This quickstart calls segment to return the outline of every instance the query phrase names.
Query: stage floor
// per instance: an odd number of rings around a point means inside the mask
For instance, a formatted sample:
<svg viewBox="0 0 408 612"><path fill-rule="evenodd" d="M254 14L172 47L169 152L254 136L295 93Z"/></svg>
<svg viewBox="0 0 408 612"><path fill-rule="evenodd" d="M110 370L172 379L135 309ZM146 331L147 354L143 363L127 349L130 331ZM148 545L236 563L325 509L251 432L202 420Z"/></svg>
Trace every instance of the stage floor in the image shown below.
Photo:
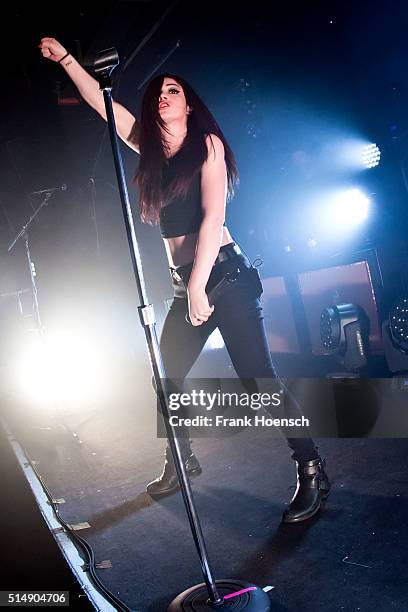
<svg viewBox="0 0 408 612"><path fill-rule="evenodd" d="M295 482L295 467L284 439L272 435L265 429L248 430L220 439L195 439L193 447L203 467L203 474L192 483L213 569L217 578L239 578L272 588L269 593L274 611L313 612L372 610L387 612L407 609L408 589L405 573L408 562L408 478L408 439L316 439L320 454L326 458L332 490L325 508L310 520L298 525L281 525L281 514L293 494ZM67 415L52 423L23 411L9 398L3 405L7 423L43 478L54 498L63 498L59 513L69 525L88 522L90 527L79 532L94 549L96 562L108 561L112 567L97 570L100 580L132 609L142 612L164 612L169 602L181 591L203 580L180 493L156 502L144 493L145 484L159 474L162 466L164 441L157 439L153 396L149 398L121 397L114 406L110 402L78 415ZM39 567L26 555L25 576L35 575ZM16 540L9 537L6 545L10 555ZM21 565L25 563L25 552L20 548Z"/></svg>

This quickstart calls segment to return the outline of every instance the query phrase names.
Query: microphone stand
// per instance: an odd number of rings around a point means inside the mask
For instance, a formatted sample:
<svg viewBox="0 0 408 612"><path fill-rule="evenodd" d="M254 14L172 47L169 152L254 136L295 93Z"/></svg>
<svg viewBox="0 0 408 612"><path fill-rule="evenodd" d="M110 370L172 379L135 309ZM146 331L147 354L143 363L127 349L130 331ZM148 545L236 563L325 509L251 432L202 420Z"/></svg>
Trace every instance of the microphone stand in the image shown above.
<svg viewBox="0 0 408 612"><path fill-rule="evenodd" d="M47 192L43 200L33 214L14 239L8 248L8 253L12 250L20 238L24 241L28 264L29 268L33 299L34 312L37 329L42 338L44 334L44 331L41 320L39 308L37 287L35 280L36 273L34 264L31 258L29 246L29 238L28 229L32 222L37 216L42 208L48 205L48 201L51 196L51 192Z"/></svg>
<svg viewBox="0 0 408 612"><path fill-rule="evenodd" d="M43 207L48 205L50 199L55 189L44 190L44 198L27 222L21 229L7 249L10 253L20 239L22 239L24 243L30 275L31 287L33 299L33 305L35 324L35 328L38 333L46 355L48 356L48 350L46 334L41 318L38 297L38 293L36 281L36 272L35 265L32 259L29 244L29 236L28 229ZM66 430L74 439L77 443L82 444L82 440L79 438L77 433L72 431L64 422L63 426ZM63 402L60 398L54 398L57 405Z"/></svg>
<svg viewBox="0 0 408 612"><path fill-rule="evenodd" d="M163 416L170 448L173 456L177 475L195 545L199 556L204 583L189 588L174 599L168 608L168 612L174 612L178 610L197 610L224 609L233 607L235 611L243 610L261 612L270 612L269 596L260 588L243 580L225 580L215 581L212 572L198 514L195 505L188 475L186 471L176 430L170 421L170 411L168 403L166 375L156 331L156 324L153 305L148 303L140 253L134 227L132 212L127 188L122 157L120 152L113 110L111 73L119 63L119 57L116 48L99 51L94 62L94 71L103 94L110 137L130 255L140 302L138 309L140 321L144 329L150 361L155 381L155 385Z"/></svg>

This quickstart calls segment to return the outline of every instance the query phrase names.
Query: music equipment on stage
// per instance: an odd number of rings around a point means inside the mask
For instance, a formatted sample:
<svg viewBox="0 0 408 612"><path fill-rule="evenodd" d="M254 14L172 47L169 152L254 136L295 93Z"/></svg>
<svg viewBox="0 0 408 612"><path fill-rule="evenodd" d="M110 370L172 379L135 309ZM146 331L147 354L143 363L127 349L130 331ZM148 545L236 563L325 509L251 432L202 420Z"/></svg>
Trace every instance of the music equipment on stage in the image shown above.
<svg viewBox="0 0 408 612"><path fill-rule="evenodd" d="M369 346L371 355L382 355L384 352L379 321L380 317L377 296L377 292L374 288L370 266L365 259L353 263L302 272L285 276L270 277L263 279L264 293L262 298L266 331L271 352L299 354L310 354L316 356L331 355L330 349L324 346L321 339L321 315L324 310L344 304L353 304L362 309L366 316L369 326Z"/></svg>

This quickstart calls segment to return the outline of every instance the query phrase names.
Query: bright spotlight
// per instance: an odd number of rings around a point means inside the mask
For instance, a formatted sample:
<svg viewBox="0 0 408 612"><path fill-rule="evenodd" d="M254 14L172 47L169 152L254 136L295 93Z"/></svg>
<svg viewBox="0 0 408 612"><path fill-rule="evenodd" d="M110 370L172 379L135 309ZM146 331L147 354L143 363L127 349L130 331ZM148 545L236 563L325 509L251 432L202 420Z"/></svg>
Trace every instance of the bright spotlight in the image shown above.
<svg viewBox="0 0 408 612"><path fill-rule="evenodd" d="M361 157L363 165L367 168L371 168L375 167L379 165L381 154L379 147L374 143L366 145L362 147Z"/></svg>
<svg viewBox="0 0 408 612"><path fill-rule="evenodd" d="M364 169L376 167L380 162L381 152L377 144L368 142L362 138L347 137L341 140L334 141L330 141L323 147L321 152L322 158L331 170L337 169L344 171L360 171Z"/></svg>
<svg viewBox="0 0 408 612"><path fill-rule="evenodd" d="M92 343L79 336L75 337L67 334L47 334L47 338L43 340L38 337L29 345L24 348L17 366L17 379L21 390L33 400L48 402L59 400L75 403L85 400L92 400L100 394L103 381L106 373L103 368L98 350L93 347Z"/></svg>
<svg viewBox="0 0 408 612"><path fill-rule="evenodd" d="M339 193L335 198L333 204L332 216L335 224L344 226L346 225L350 226L359 224L367 218L369 209L370 201L368 197L363 192L356 188Z"/></svg>

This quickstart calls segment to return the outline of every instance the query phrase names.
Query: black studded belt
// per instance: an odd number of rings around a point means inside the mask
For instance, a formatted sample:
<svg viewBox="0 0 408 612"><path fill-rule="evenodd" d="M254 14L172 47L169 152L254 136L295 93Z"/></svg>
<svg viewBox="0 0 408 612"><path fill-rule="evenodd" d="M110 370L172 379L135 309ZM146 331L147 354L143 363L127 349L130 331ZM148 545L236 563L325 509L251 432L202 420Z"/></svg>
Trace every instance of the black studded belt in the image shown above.
<svg viewBox="0 0 408 612"><path fill-rule="evenodd" d="M213 272L211 274L211 277L213 277L213 273L217 265L234 258L238 255L242 254L240 247L234 242L229 243L229 244L221 246L218 255L214 262L213 268ZM191 263L184 266L180 266L176 268L170 267L170 272L173 279L177 284L182 281L187 285L190 274L192 269L193 263Z"/></svg>

